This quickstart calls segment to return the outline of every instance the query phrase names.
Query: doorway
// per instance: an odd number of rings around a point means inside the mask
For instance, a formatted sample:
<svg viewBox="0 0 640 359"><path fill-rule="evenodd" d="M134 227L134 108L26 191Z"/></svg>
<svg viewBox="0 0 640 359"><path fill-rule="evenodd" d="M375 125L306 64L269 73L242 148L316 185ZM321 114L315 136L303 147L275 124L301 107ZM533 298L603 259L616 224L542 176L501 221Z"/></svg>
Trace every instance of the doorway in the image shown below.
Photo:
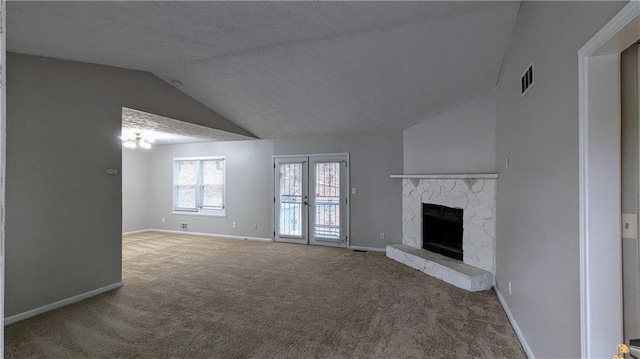
<svg viewBox="0 0 640 359"><path fill-rule="evenodd" d="M349 177L348 154L319 154L315 155L291 156L274 156L274 241L282 242L339 247L348 247L349 237L348 183Z"/></svg>
<svg viewBox="0 0 640 359"><path fill-rule="evenodd" d="M579 132L580 279L581 357L607 357L613 348L623 340L622 271L621 214L621 181L620 164L621 160L620 121L620 53L638 40L640 24L640 2L630 2L578 50Z"/></svg>
<svg viewBox="0 0 640 359"><path fill-rule="evenodd" d="M636 43L621 53L620 67L621 89L621 170L622 180L621 184L622 224L622 248L623 308L623 330L625 343L629 344L631 340L640 338L640 268L637 225L640 188L640 166L640 153L638 145L640 141L640 133L637 128L640 121L638 109L639 98L638 87L640 83L640 63L638 59L640 52L640 46Z"/></svg>

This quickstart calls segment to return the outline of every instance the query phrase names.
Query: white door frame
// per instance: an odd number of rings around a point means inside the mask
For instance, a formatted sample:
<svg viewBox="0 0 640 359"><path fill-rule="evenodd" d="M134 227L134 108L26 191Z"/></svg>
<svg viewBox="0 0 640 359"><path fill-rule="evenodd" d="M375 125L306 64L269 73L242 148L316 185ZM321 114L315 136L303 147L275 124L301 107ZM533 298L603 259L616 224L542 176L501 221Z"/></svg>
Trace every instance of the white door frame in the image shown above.
<svg viewBox="0 0 640 359"><path fill-rule="evenodd" d="M620 11L578 51L579 107L579 200L581 354L582 358L610 357L615 351L616 344L623 340L621 237L620 207L621 195L620 153L621 149L620 130L620 98L619 79L620 53L640 39L640 2L631 1Z"/></svg>
<svg viewBox="0 0 640 359"><path fill-rule="evenodd" d="M6 172L6 25L6 0L0 0L0 358L4 358L4 326L5 322L4 317L5 279L5 194Z"/></svg>
<svg viewBox="0 0 640 359"><path fill-rule="evenodd" d="M351 194L350 185L350 177L351 173L350 166L350 156L349 152L343 152L341 153L322 153L310 154L288 155L272 155L272 161L274 173L272 175L272 196L274 199L274 205L272 208L272 230L273 236L272 238L275 242L276 230L276 216L275 195L276 197L275 188L276 185L275 180L275 164L276 159L281 159L303 157L313 158L314 157L341 156L345 156L347 164L347 173L345 185L347 189L346 197L348 202L346 206L347 209L346 214L346 227L345 229L347 237L347 242L346 247L351 249L350 222L350 213L351 203L350 192Z"/></svg>

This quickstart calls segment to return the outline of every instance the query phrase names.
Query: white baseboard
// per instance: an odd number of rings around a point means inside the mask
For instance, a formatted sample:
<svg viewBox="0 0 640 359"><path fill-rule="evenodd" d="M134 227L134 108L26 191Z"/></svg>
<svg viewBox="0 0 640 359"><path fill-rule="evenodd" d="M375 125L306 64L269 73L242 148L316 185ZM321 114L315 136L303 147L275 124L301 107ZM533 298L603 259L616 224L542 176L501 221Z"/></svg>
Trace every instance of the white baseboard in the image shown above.
<svg viewBox="0 0 640 359"><path fill-rule="evenodd" d="M147 232L152 230L150 229L145 229L141 230L137 230L128 232L123 232L122 235L130 235L142 233Z"/></svg>
<svg viewBox="0 0 640 359"><path fill-rule="evenodd" d="M351 246L347 249L364 251L377 252L386 252L386 249L384 248L369 247L357 246Z"/></svg>
<svg viewBox="0 0 640 359"><path fill-rule="evenodd" d="M530 359L534 359L535 357L516 321L507 305L505 300L500 291L495 287L495 291L500 302L521 344L526 354Z"/></svg>
<svg viewBox="0 0 640 359"><path fill-rule="evenodd" d="M38 308L32 309L25 312L10 316L5 318L5 326L9 325L22 320L27 319L46 312L63 307L97 295L119 288L123 286L123 282L118 282L106 286L83 293L42 306Z"/></svg>
<svg viewBox="0 0 640 359"><path fill-rule="evenodd" d="M222 238L235 239L246 240L263 241L267 241L272 242L273 240L271 238L257 237L241 236L220 234L204 233L199 232L183 231L171 230L157 229L150 229L147 231L152 231L166 233L187 235Z"/></svg>

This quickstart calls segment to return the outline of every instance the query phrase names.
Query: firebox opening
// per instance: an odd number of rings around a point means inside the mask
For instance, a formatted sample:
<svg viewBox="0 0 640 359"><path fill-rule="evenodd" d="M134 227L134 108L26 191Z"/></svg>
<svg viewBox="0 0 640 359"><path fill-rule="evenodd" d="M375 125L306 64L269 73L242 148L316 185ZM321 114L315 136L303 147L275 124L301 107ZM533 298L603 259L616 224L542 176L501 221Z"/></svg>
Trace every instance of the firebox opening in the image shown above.
<svg viewBox="0 0 640 359"><path fill-rule="evenodd" d="M433 204L422 203L423 215L423 239L422 248L434 252L459 260L463 261L463 209L454 208Z"/></svg>

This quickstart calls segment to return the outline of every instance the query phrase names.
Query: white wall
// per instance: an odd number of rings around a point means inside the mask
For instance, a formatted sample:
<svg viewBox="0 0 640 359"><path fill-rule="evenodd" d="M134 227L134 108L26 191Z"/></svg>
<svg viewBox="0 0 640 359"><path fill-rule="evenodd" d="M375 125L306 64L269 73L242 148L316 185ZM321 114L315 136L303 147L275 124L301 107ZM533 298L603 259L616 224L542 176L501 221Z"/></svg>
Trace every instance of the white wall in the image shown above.
<svg viewBox="0 0 640 359"><path fill-rule="evenodd" d="M149 165L151 157L151 150L139 149L131 149L123 148L122 153L122 233L149 229Z"/></svg>
<svg viewBox="0 0 640 359"><path fill-rule="evenodd" d="M579 236L578 216L579 212L578 161L578 97L577 50L625 4L618 2L523 2L504 62L497 93L496 161L500 175L497 200L497 285L535 356L542 358L574 358L580 356ZM531 61L534 61L535 86L523 98L520 94L520 77ZM510 171L506 171L503 164L506 157L511 159ZM508 282L512 282L512 295L507 294Z"/></svg>
<svg viewBox="0 0 640 359"><path fill-rule="evenodd" d="M427 119L403 131L404 169L404 174L470 173L495 173L495 131L496 125L495 102L495 90L490 91L467 102L433 117Z"/></svg>
<svg viewBox="0 0 640 359"><path fill-rule="evenodd" d="M233 124L150 73L48 58L9 53L7 57L6 270L5 314L10 316L121 281L122 186L121 177L106 175L106 169L112 167L120 168L122 159L121 142L118 137L121 131L121 115L123 106L213 127L245 133Z"/></svg>
<svg viewBox="0 0 640 359"><path fill-rule="evenodd" d="M286 155L349 152L351 185L357 188L357 194L351 196L351 244L356 246L384 248L388 243L401 243L401 181L389 178L391 174L402 173L402 136L400 131L386 132L252 141L203 143L197 144L157 146L152 152L149 187L150 191L150 227L155 229L178 230L179 222L187 222L192 232L268 238L273 236L272 218L273 204L272 190L273 182L272 155ZM227 218L172 214L172 161L174 157L186 157L192 156L226 156L227 170ZM380 232L385 232L385 240L379 240ZM232 222L237 222L237 229L232 228Z"/></svg>

